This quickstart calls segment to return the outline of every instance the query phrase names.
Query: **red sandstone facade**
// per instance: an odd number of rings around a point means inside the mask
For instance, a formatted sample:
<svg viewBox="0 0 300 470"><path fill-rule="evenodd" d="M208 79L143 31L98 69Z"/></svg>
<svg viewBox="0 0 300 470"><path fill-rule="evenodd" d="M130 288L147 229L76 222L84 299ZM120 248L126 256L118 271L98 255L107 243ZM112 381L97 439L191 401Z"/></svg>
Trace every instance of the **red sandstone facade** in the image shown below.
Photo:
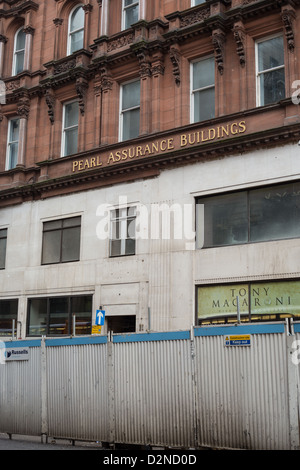
<svg viewBox="0 0 300 470"><path fill-rule="evenodd" d="M192 160L214 158L238 151L299 140L299 106L292 102L295 81L300 77L299 44L300 0L209 0L194 7L190 0L150 1L139 1L138 20L128 28L122 27L122 0L85 0L81 2L84 13L84 31L81 48L68 54L68 41L70 16L79 2L66 0L32 1L1 0L0 5L0 78L5 83L6 102L0 106L0 198L3 205L109 184L114 182L159 174L160 168L185 164ZM284 44L285 97L275 103L258 106L255 49L258 40L282 33ZM191 120L191 63L206 57L214 57L215 71L215 104L214 117L200 124ZM120 89L123 84L135 80L140 82L139 123L139 135L124 142L120 135ZM79 107L77 128L78 136L76 152L62 158L62 137L64 105L74 99ZM9 119L20 118L18 155L16 164L11 170L7 166L7 146ZM12 71L15 51L14 40L19 29L25 32L24 62L22 71L14 75Z"/></svg>

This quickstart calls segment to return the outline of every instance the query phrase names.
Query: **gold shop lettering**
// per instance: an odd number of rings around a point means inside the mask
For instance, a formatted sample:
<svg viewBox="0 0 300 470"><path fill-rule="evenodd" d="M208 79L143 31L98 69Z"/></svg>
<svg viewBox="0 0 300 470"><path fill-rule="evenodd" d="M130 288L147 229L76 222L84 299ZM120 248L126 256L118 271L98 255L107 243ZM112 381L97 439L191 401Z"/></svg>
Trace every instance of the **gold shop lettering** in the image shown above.
<svg viewBox="0 0 300 470"><path fill-rule="evenodd" d="M246 121L240 121L225 125L221 125L214 127L178 135L174 137L166 138L141 145L137 145L126 147L113 151L106 155L91 157L73 161L72 166L73 173L98 168L104 165L107 166L127 161L134 159L153 155L157 155L174 150L178 150L187 147L226 138L233 137L242 134L246 131Z"/></svg>

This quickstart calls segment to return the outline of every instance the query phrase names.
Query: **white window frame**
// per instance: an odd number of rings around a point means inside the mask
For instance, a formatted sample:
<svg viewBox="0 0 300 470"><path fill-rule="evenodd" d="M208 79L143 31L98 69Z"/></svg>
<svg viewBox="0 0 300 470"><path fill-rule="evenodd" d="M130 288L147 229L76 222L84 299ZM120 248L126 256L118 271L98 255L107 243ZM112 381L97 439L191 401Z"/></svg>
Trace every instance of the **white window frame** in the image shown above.
<svg viewBox="0 0 300 470"><path fill-rule="evenodd" d="M190 122L193 123L198 122L202 122L200 121L195 121L194 110L195 112L194 101L194 96L196 92L203 91L209 89L216 89L216 74L214 77L214 83L215 84L206 86L206 87L194 89L193 86L194 85L193 80L193 68L195 64L208 59L213 59L214 61L214 57L213 55L209 55L193 61L192 61L190 65ZM216 108L216 99L214 104ZM216 109L215 110L214 114L216 115Z"/></svg>
<svg viewBox="0 0 300 470"><path fill-rule="evenodd" d="M122 0L122 30L124 30L128 28L127 26L126 28L126 11L135 6L139 7L138 8L138 21L140 18L140 0L132 0L132 4L125 6L125 0Z"/></svg>
<svg viewBox="0 0 300 470"><path fill-rule="evenodd" d="M137 216L136 211L136 206L134 205L132 206L130 205L125 207L116 207L110 211L110 225L109 248L109 257L128 256L132 256L136 254L136 220ZM128 221L130 219L135 219L135 231L134 238L130 237L130 238L127 237ZM134 253L126 253L126 241L129 239L135 239L135 248ZM120 240L121 244L120 249L120 253L115 255L112 254L111 243L116 240ZM119 221L120 225L120 239L113 238L113 226L115 221ZM113 212L119 209L120 213L119 217L113 218ZM133 212L132 216L127 214L128 209L131 209Z"/></svg>
<svg viewBox="0 0 300 470"><path fill-rule="evenodd" d="M62 130L61 149L61 157L65 157L70 156L65 154L65 143L66 131L68 130L77 128L77 151L78 149L78 135L79 125L79 121L78 119L77 125L74 125L69 127L65 127L65 121L66 107L70 104L77 103L78 105L78 112L79 110L79 105L78 100L72 100L67 102L66 101L63 105L62 122Z"/></svg>
<svg viewBox="0 0 300 470"><path fill-rule="evenodd" d="M68 36L67 51L67 55L70 55L76 51L71 52L71 39L72 35L78 32L83 31L83 35L85 32L85 25L83 21L83 27L80 28L73 31L71 31L71 21L73 13L78 9L83 7L83 5L81 4L77 4L72 10L69 15L68 22ZM83 18L84 16L84 9L83 11Z"/></svg>
<svg viewBox="0 0 300 470"><path fill-rule="evenodd" d="M256 41L255 44L255 56L256 78L256 107L263 106L261 102L261 93L260 80L260 76L265 73L273 71L282 69L282 67L285 71L285 61L283 65L269 69L267 69L261 72L259 72L258 53L258 45L263 42L279 37L282 37L284 40L282 32L278 34L276 34L262 38Z"/></svg>
<svg viewBox="0 0 300 470"><path fill-rule="evenodd" d="M19 134L20 136L20 118L16 117L9 119L8 123L7 140L6 160L6 164L5 167L6 171L8 171L15 168L15 165L13 168L11 165L11 155L10 148L11 144L16 143L18 143L18 152L19 150L19 136L17 141L11 141L10 138L11 130L11 126L13 121L19 121ZM16 166L18 163L18 159L17 157L17 161Z"/></svg>
<svg viewBox="0 0 300 470"><path fill-rule="evenodd" d="M124 141L123 134L123 126L124 114L127 112L133 111L139 109L140 111L141 104L140 106L140 101L139 99L139 104L130 108L123 109L122 107L123 95L123 87L131 83L135 83L135 82L140 84L140 79L133 79L135 80L128 81L120 85L120 95L119 114L120 118L119 119L119 140L120 142Z"/></svg>
<svg viewBox="0 0 300 470"><path fill-rule="evenodd" d="M22 71L18 72L19 73L23 72L24 70L25 57L26 49L26 38L25 40L25 44L24 49L16 50L17 38L18 34L22 31L24 31L24 26L23 26L17 30L14 37L14 44L13 57L12 72L12 76L13 76L17 75L16 70L16 57L20 52L24 52L24 57Z"/></svg>

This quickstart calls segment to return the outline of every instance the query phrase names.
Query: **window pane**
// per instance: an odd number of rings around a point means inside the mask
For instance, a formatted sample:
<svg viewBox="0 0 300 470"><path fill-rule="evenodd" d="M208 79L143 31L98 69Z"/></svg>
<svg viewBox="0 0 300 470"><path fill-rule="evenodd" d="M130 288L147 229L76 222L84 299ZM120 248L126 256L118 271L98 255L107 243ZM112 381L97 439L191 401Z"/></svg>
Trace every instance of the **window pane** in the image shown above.
<svg viewBox="0 0 300 470"><path fill-rule="evenodd" d="M20 30L17 35L16 39L16 43L15 50L18 51L25 49L25 45L26 35L24 31L22 30Z"/></svg>
<svg viewBox="0 0 300 470"><path fill-rule="evenodd" d="M78 145L78 130L79 129L76 128L65 131L65 141L64 156L72 155L73 154L77 153Z"/></svg>
<svg viewBox="0 0 300 470"><path fill-rule="evenodd" d="M300 237L300 184L298 184L261 189L250 192L250 241L259 241L281 239L296 237Z"/></svg>
<svg viewBox="0 0 300 470"><path fill-rule="evenodd" d="M7 336L12 334L12 328L13 320L15 320L15 329L17 325L18 301L19 300L14 299L12 300L1 300L0 303L0 336Z"/></svg>
<svg viewBox="0 0 300 470"><path fill-rule="evenodd" d="M64 127L67 128L78 125L78 121L79 109L78 102L74 102L66 105L65 106L65 120Z"/></svg>
<svg viewBox="0 0 300 470"><path fill-rule="evenodd" d="M9 145L9 153L8 166L8 170L11 169L15 168L18 162L18 143L12 143L10 144Z"/></svg>
<svg viewBox="0 0 300 470"><path fill-rule="evenodd" d="M62 227L62 220L55 220L53 221L45 222L43 226L43 230L44 232L50 230L58 229Z"/></svg>
<svg viewBox="0 0 300 470"><path fill-rule="evenodd" d="M127 112L123 114L123 140L126 140L138 137L139 133L139 129L140 111L138 108L137 110L127 111Z"/></svg>
<svg viewBox="0 0 300 470"><path fill-rule="evenodd" d="M84 27L84 12L81 6L73 12L71 19L70 26L70 30L71 32L79 29Z"/></svg>
<svg viewBox="0 0 300 470"><path fill-rule="evenodd" d="M63 227L71 227L80 226L81 224L81 217L79 216L77 217L67 218L60 221L61 222Z"/></svg>
<svg viewBox="0 0 300 470"><path fill-rule="evenodd" d="M47 335L47 299L31 299L29 309L29 335Z"/></svg>
<svg viewBox="0 0 300 470"><path fill-rule="evenodd" d="M60 229L55 231L51 231L43 233L43 245L42 260L42 264L56 263L60 262L61 237L61 233Z"/></svg>
<svg viewBox="0 0 300 470"><path fill-rule="evenodd" d="M135 107L140 105L140 83L141 82L137 81L122 86L122 110L124 110Z"/></svg>
<svg viewBox="0 0 300 470"><path fill-rule="evenodd" d="M258 43L258 67L259 71L261 71L280 66L280 65L284 65L284 54L283 37L281 36L262 42Z"/></svg>
<svg viewBox="0 0 300 470"><path fill-rule="evenodd" d="M197 89L212 85L214 85L215 81L215 63L214 58L207 58L209 59L202 60L198 62L193 64L193 90Z"/></svg>
<svg viewBox="0 0 300 470"><path fill-rule="evenodd" d="M128 239L126 240L125 249L125 254L127 255L131 255L135 254L135 240L133 239Z"/></svg>
<svg viewBox="0 0 300 470"><path fill-rule="evenodd" d="M76 319L75 327L76 331L76 334L91 334L92 306L92 296L84 296L82 297L73 297L71 300L71 315L75 315Z"/></svg>
<svg viewBox="0 0 300 470"><path fill-rule="evenodd" d="M110 256L117 256L121 255L121 240L111 240L110 243Z"/></svg>
<svg viewBox="0 0 300 470"><path fill-rule="evenodd" d="M62 255L61 262L74 261L79 260L80 254L80 226L75 228L65 228L62 233Z"/></svg>
<svg viewBox="0 0 300 470"><path fill-rule="evenodd" d="M56 298L50 299L50 308L49 312L50 316L49 321L49 335L55 335L70 334L70 325L68 309L68 298Z"/></svg>
<svg viewBox="0 0 300 470"><path fill-rule="evenodd" d="M127 8L125 14L125 29L129 28L130 26L138 21L138 6L132 6L134 7Z"/></svg>
<svg viewBox="0 0 300 470"><path fill-rule="evenodd" d="M11 142L15 142L19 140L19 119L12 119L10 122L10 128L9 141Z"/></svg>
<svg viewBox="0 0 300 470"><path fill-rule="evenodd" d="M263 73L260 77L261 105L266 105L270 103L274 103L280 100L285 98L285 72L284 68L270 72Z"/></svg>
<svg viewBox="0 0 300 470"><path fill-rule="evenodd" d="M120 239L120 224L119 220L115 220L117 221L112 221L111 226L111 238L115 240L116 239Z"/></svg>
<svg viewBox="0 0 300 470"><path fill-rule="evenodd" d="M0 238L0 269L4 269L5 268L6 250L7 239L5 238Z"/></svg>
<svg viewBox="0 0 300 470"><path fill-rule="evenodd" d="M22 72L24 68L24 51L22 51L15 54L15 68L14 73L17 74Z"/></svg>
<svg viewBox="0 0 300 470"><path fill-rule="evenodd" d="M225 195L199 200L199 203L204 204L204 246L207 247L246 243L248 240L248 227L247 204L247 192L242 192L237 194Z"/></svg>
<svg viewBox="0 0 300 470"><path fill-rule="evenodd" d="M215 92L214 88L213 88L202 91L196 92L194 95L194 122L197 122L205 120L215 118Z"/></svg>
<svg viewBox="0 0 300 470"><path fill-rule="evenodd" d="M84 34L83 30L73 33L70 37L71 42L70 47L70 52L72 53L79 50L83 48L83 44Z"/></svg>
<svg viewBox="0 0 300 470"><path fill-rule="evenodd" d="M127 222L127 238L135 239L136 233L136 219L134 218L129 218Z"/></svg>

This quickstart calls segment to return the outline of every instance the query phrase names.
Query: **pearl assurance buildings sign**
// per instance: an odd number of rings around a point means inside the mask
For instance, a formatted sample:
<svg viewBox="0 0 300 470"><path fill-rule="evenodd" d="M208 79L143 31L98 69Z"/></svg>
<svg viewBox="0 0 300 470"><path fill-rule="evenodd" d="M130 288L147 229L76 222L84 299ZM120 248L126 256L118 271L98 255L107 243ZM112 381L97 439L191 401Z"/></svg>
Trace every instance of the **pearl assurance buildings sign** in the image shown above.
<svg viewBox="0 0 300 470"><path fill-rule="evenodd" d="M245 121L239 121L213 127L196 129L186 133L178 134L174 136L148 141L145 144L124 146L114 151L104 152L95 156L77 159L72 162L72 172L75 173L101 167L108 166L136 159L149 157L183 149L228 138L232 138L237 136L246 132L247 128Z"/></svg>

